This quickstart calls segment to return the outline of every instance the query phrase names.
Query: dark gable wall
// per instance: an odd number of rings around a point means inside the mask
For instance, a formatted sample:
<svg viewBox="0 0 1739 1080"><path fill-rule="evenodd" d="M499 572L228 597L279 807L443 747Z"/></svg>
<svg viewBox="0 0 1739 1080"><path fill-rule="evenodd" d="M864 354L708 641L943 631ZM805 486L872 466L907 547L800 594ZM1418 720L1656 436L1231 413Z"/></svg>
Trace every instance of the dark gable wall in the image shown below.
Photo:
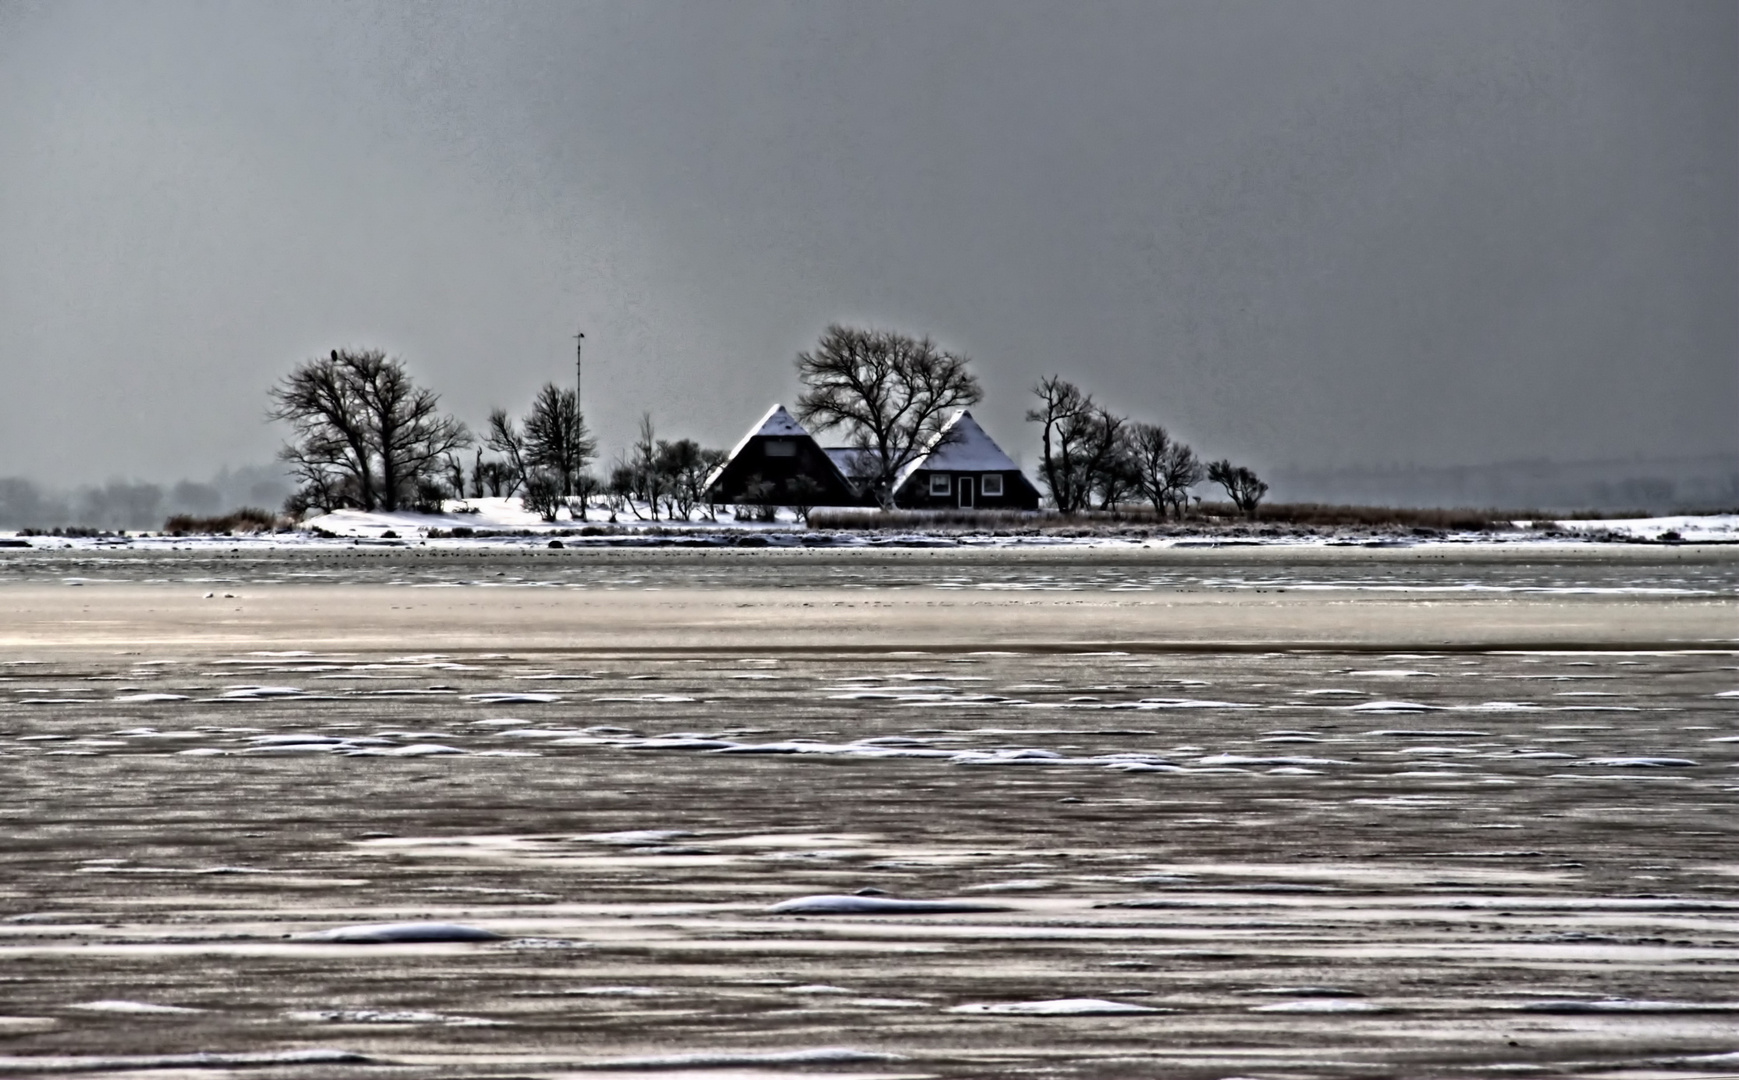
<svg viewBox="0 0 1739 1080"><path fill-rule="evenodd" d="M859 506L863 502L842 482L834 465L812 438L802 437L755 436L729 464L711 489L713 499L722 503L746 501L744 497L747 486L757 477L776 486L767 501L781 506L793 503L794 483L798 477L807 477L821 489L818 493L802 501L817 506ZM794 444L791 456L768 455L766 443Z"/></svg>
<svg viewBox="0 0 1739 1080"><path fill-rule="evenodd" d="M1006 470L996 474L1003 477L1004 490L1002 496L985 496L980 489L984 472L964 472L944 471L950 478L950 488L947 496L931 496L930 489L931 470L918 469L896 494L896 504L902 508L921 509L959 508L959 477L972 477L975 487L974 508L1035 510L1039 506L1039 492L1019 470Z"/></svg>

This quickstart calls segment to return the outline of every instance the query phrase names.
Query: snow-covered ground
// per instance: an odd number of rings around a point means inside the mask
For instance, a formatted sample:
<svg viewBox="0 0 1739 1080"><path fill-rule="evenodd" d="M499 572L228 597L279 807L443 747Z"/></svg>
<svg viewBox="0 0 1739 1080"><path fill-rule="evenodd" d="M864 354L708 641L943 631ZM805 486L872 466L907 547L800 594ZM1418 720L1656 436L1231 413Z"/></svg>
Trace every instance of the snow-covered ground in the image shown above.
<svg viewBox="0 0 1739 1080"><path fill-rule="evenodd" d="M1739 514L1683 515L1630 519L1560 520L1553 529L1540 528L1546 522L1516 521L1511 529L1418 536L1401 529L1295 529L1282 525L1277 532L1219 528L1165 536L1140 535L1140 530L1111 525L1097 532L1089 521L1063 535L1053 519L1033 523L1051 531L1016 535L966 532L956 526L890 531L821 530L813 534L791 510L781 508L772 522L738 518L722 507L714 520L697 511L693 520L653 518L644 504L616 513L595 505L584 520L575 520L565 511L554 523L524 509L517 498L450 499L442 513L336 511L306 519L298 531L201 538L135 534L127 537L20 537L18 533L0 531L5 546L98 547L124 543L134 546L178 546L211 541L254 546L295 547L331 541L525 544L560 537L565 544L616 544L639 537L651 543L674 534L712 535L721 543L741 543L757 533L770 546L792 546L819 541L841 546L942 543L980 546L1191 547L1228 542L1281 546L1329 546L1364 542L1385 546L1442 543L1510 543L1555 544L1597 542L1739 543Z"/></svg>
<svg viewBox="0 0 1739 1080"><path fill-rule="evenodd" d="M613 524L608 511L593 507L586 521L570 520L565 513L559 521L549 523L522 508L517 499L489 498L449 502L444 515L339 511L308 520L303 527L346 537L378 538L389 530L403 538L427 536L429 530L534 531L558 534L575 532L589 525L616 531L676 530L687 531L743 530L787 533L805 528L792 512L782 508L773 523L737 519L727 510L721 510L714 521L698 516L692 521L662 519L654 522L644 505L637 512L618 513ZM1556 524L1568 536L1556 538L1534 527L1536 522L1517 522L1513 532L1448 534L1445 540L1502 540L1612 538L1655 541L1679 539L1686 542L1739 541L1739 514L1714 515L1602 520L1564 520ZM1101 538L1023 536L1001 538L1025 543L1042 542L1078 544L1085 540L1128 544L1126 537L1108 536ZM1336 539L1331 535L1271 537L1273 543L1328 543ZM1190 542L1188 537L1173 537L1158 541L1165 543ZM1204 529L1204 537L1214 537L1216 532Z"/></svg>
<svg viewBox="0 0 1739 1080"><path fill-rule="evenodd" d="M1626 538L1648 540L1672 540L1668 533L1676 534L1676 538L1685 542L1739 542L1739 514L1717 514L1713 515L1686 515L1630 519L1593 520L1589 521L1571 520L1560 522L1560 527L1573 534L1609 532Z"/></svg>
<svg viewBox="0 0 1739 1080"><path fill-rule="evenodd" d="M736 519L729 509L721 508L714 521L697 509L693 520L669 519L661 513L657 521L644 503L614 515L609 510L594 504L584 520L576 520L565 509L554 523L524 509L518 498L479 498L447 501L443 513L336 511L307 519L302 526L312 532L323 531L346 537L377 537L390 529L402 537L425 535L431 530L465 529L510 532L526 530L556 534L575 532L584 528L709 530L736 529L788 531L803 526L791 510L780 508L773 523Z"/></svg>

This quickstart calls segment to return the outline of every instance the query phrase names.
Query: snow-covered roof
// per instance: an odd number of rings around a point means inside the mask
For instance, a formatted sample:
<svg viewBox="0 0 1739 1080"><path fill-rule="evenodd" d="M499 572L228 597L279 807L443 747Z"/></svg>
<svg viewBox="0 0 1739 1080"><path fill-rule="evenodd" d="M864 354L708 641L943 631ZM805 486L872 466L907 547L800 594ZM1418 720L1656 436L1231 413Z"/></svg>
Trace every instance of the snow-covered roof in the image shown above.
<svg viewBox="0 0 1739 1080"><path fill-rule="evenodd" d="M810 434L781 404L775 403L754 426L749 429L730 450L727 459L736 457L752 439L763 436L786 437L806 437Z"/></svg>
<svg viewBox="0 0 1739 1080"><path fill-rule="evenodd" d="M923 453L902 469L895 482L895 490L902 486L912 474L920 470L974 472L1019 471L1019 467L995 442L973 418L968 410L960 409L934 436Z"/></svg>
<svg viewBox="0 0 1739 1080"><path fill-rule="evenodd" d="M830 447L824 448L824 452L844 476L851 479L858 457L863 451L853 447Z"/></svg>
<svg viewBox="0 0 1739 1080"><path fill-rule="evenodd" d="M807 436L809 432L780 404L774 404L751 432L749 437L760 436Z"/></svg>
<svg viewBox="0 0 1739 1080"><path fill-rule="evenodd" d="M705 486L710 487L722 474L724 470L753 439L764 436L810 438L809 432L779 403L775 403L761 419L731 448L723 462L709 474Z"/></svg>

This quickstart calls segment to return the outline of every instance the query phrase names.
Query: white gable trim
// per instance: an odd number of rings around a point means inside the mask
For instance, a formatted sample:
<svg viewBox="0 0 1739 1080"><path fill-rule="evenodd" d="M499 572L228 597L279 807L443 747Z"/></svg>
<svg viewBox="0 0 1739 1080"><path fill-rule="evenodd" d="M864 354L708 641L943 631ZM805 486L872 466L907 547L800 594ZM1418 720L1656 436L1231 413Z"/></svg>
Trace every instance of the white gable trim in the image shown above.
<svg viewBox="0 0 1739 1080"><path fill-rule="evenodd" d="M762 437L805 439L812 443L847 491L855 490L852 483L829 454L816 443L811 434L780 403L775 403L763 416L730 450L725 459L706 479L703 490L710 489L722 476L725 471L755 438Z"/></svg>
<svg viewBox="0 0 1739 1080"><path fill-rule="evenodd" d="M735 459L753 439L761 435L794 437L799 436L808 437L810 433L779 403L775 403L739 440L728 452L724 461L710 473L703 486L703 490L712 486Z"/></svg>

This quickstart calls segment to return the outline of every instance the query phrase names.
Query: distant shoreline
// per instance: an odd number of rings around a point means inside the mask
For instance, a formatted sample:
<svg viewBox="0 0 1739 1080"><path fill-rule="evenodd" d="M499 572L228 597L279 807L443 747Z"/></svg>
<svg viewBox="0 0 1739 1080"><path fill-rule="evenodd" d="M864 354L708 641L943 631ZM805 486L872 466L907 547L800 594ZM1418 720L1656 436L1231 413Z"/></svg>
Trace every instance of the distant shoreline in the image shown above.
<svg viewBox="0 0 1739 1080"><path fill-rule="evenodd" d="M1144 546L1257 546L1306 547L1521 543L1739 543L1739 512L1604 516L1588 513L1562 516L1538 510L1479 508L1420 508L1304 503L1269 504L1249 518L1222 504L1201 504L1182 517L1160 516L1144 505L1078 512L953 509L880 511L872 508L700 507L692 520L672 518L644 503L597 504L574 520L575 507L562 505L545 517L510 497L447 500L441 512L334 510L295 521L255 508L209 518L174 516L158 529L113 532L85 527L0 531L0 547L146 545L233 540L290 546L324 543L441 543L522 545L539 542L581 547L702 545L711 547Z"/></svg>
<svg viewBox="0 0 1739 1080"><path fill-rule="evenodd" d="M638 526L566 524L508 529L461 529L376 525L355 527L342 533L304 529L232 534L101 533L81 531L27 534L0 532L0 550L106 550L165 551L226 546L253 549L312 549L349 547L426 548L465 550L544 548L574 550L645 549L907 551L928 549L965 550L1250 550L1301 551L1440 548L1456 550L1622 548L1674 549L1739 548L1739 520L1727 515L1718 524L1675 529L1669 524L1587 522L1549 532L1524 528L1495 531L1443 531L1400 528L1223 527L1218 529L1113 527L985 531L965 529L840 530L808 529L787 524L722 526L707 523L645 524Z"/></svg>

